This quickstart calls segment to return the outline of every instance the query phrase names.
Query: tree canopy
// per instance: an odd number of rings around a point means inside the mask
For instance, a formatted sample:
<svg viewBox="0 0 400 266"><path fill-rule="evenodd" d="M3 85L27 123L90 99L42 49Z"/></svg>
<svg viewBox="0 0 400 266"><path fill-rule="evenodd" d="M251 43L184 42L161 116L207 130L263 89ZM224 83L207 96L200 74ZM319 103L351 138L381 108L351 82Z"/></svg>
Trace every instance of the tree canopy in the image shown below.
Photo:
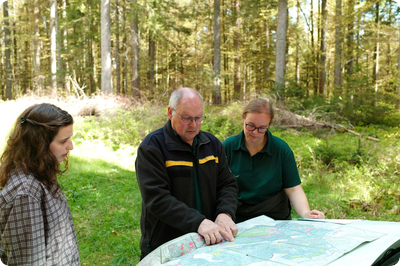
<svg viewBox="0 0 400 266"><path fill-rule="evenodd" d="M3 56L0 62L0 93L2 100L11 99L29 93L60 96L74 93L81 96L103 91L149 100L166 98L174 88L185 86L192 87L200 91L208 103L219 104L241 99L245 100L263 95L277 95L287 106L297 102L305 109L317 104L334 106L334 111L361 123L377 123L394 124L400 121L393 115L398 113L400 98L400 6L394 1L340 0L333 1L287 0L106 0L99 1L57 0L42 1L9 0L2 4L2 28L0 42Z"/></svg>

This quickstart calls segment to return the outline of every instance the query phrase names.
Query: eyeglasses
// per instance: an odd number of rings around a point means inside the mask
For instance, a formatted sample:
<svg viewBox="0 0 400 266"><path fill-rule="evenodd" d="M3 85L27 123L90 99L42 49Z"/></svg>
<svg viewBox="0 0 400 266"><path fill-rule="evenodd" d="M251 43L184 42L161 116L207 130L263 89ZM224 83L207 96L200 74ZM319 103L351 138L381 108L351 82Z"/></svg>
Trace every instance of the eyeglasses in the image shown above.
<svg viewBox="0 0 400 266"><path fill-rule="evenodd" d="M196 124L201 124L206 117L207 116L195 117L183 117L177 113L175 109L172 110L180 117L180 118L182 122L182 123L187 124L192 123L190 122L195 121Z"/></svg>
<svg viewBox="0 0 400 266"><path fill-rule="evenodd" d="M257 129L260 134L263 134L267 132L268 128L269 127L256 127L253 125L245 123L245 128L249 131L253 131Z"/></svg>

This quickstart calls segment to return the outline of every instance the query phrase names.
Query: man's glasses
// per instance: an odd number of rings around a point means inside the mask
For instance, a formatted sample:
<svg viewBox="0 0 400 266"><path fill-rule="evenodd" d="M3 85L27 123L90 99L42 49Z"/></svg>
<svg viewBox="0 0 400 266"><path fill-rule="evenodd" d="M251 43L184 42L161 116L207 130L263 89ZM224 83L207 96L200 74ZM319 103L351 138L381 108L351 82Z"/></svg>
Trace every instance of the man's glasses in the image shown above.
<svg viewBox="0 0 400 266"><path fill-rule="evenodd" d="M267 132L268 128L269 127L257 127L253 125L245 123L245 128L249 131L253 131L257 129L260 134L263 134Z"/></svg>
<svg viewBox="0 0 400 266"><path fill-rule="evenodd" d="M176 112L174 108L173 110L180 118L182 122L182 123L187 124L192 123L190 122L195 121L196 124L201 124L204 120L206 117L207 116L195 117L183 117Z"/></svg>

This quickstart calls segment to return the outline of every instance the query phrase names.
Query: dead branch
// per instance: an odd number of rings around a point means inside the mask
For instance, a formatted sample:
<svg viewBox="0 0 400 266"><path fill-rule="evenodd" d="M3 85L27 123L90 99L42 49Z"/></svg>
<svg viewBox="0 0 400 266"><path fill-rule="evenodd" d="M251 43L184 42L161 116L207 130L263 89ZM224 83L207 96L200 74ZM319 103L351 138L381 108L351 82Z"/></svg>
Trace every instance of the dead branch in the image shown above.
<svg viewBox="0 0 400 266"><path fill-rule="evenodd" d="M333 124L319 121L303 116L295 114L289 111L277 108L274 108L275 112L278 115L274 119L275 123L283 125L290 128L298 128L302 127L315 128L328 128L336 130L342 132L348 132L355 135L363 137L375 141L381 141L377 138L372 137L368 136L365 136L353 130L349 129L342 125L338 124Z"/></svg>

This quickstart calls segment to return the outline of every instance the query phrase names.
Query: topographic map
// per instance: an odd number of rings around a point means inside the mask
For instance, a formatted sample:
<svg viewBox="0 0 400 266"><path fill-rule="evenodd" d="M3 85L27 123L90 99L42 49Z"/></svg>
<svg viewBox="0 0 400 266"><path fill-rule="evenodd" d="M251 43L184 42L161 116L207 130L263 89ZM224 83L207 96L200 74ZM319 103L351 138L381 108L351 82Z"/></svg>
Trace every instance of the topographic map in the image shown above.
<svg viewBox="0 0 400 266"><path fill-rule="evenodd" d="M187 234L166 243L155 250L143 259L137 266L160 265L200 265L227 265L231 266L240 265L263 265L267 266L282 265L326 265L334 261L346 253L354 249L364 242L374 241L385 234L359 229L348 225L329 222L305 221L296 220L286 221L276 221L265 216L261 216L238 224L239 232L234 242L224 241L216 245L206 246L202 237L196 233Z"/></svg>

